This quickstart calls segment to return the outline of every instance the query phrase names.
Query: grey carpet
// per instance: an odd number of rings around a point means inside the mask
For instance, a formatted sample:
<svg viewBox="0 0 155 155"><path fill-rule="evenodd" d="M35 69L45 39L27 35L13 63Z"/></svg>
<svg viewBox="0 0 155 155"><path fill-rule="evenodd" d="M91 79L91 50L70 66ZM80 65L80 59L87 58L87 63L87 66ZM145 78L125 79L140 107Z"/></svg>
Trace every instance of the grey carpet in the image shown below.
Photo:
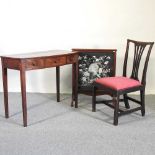
<svg viewBox="0 0 155 155"><path fill-rule="evenodd" d="M61 102L57 103L54 94L27 93L28 105L28 127L24 128L22 125L22 116L21 97L19 93L10 93L9 97L10 119L4 119L3 96L1 92L0 97L0 155L154 155L155 153L155 96L151 95L146 97L146 116L142 117L139 111L130 115L123 116L119 118L119 125L116 127L112 125L113 119L113 110L106 106L102 105L97 105L97 112L91 112L91 97L80 95L79 100L79 108L77 109L69 107L71 98L70 95L61 95Z"/></svg>

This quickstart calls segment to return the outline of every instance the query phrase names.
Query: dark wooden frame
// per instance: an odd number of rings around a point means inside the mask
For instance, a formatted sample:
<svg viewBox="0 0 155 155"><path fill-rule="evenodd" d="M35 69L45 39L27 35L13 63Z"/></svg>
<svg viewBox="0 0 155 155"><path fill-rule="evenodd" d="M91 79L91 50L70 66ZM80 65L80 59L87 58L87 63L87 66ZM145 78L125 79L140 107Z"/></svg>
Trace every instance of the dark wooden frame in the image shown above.
<svg viewBox="0 0 155 155"><path fill-rule="evenodd" d="M110 54L110 52L113 53L114 59L113 57L114 61L113 63L114 63L112 71L113 71L112 76L115 76L116 64L116 51L118 50L114 49L81 49L75 48L73 49L72 50L72 51L78 53L78 54L83 53L89 53L87 52L94 53L101 53L101 54L109 52ZM78 70L78 66L77 64L76 74L75 78L76 77L75 83L76 81L76 90L74 87L74 93L76 97L75 100L76 101L75 104L75 108L78 108L78 94L83 94L91 96L93 95L93 89L79 89L78 82L79 74ZM97 93L97 95L101 95L106 94L108 93L110 95L108 92L103 91L105 90L98 90Z"/></svg>
<svg viewBox="0 0 155 155"><path fill-rule="evenodd" d="M132 73L130 78L134 79L139 81L138 74L139 67L142 55L144 50L146 46L149 46L145 61L144 66L143 72L142 74L141 85L139 86L134 87L125 89L123 90L115 90L97 83L98 82L94 82L93 93L93 100L92 111L95 112L96 110L96 104L99 103L103 103L114 109L114 125L118 125L118 117L122 115L127 114L140 110L143 117L145 114L145 92L146 80L146 76L148 64L149 59L150 55L154 42L146 42L136 41L128 39L127 42L125 57L124 61L123 72L123 76L126 77L127 75L127 62L128 58L129 46L132 42L133 43L135 48L134 51L134 56ZM101 89L106 91L112 94L113 100L96 101L96 91L97 89ZM136 91L140 91L140 101L138 100L128 96L127 94L131 92L135 92ZM141 106L135 107L137 108L130 109L129 102L128 103L129 100L134 102L140 105ZM119 101L123 101L125 103L125 107L130 110L123 110L119 109ZM120 95L123 95L123 99L120 99ZM114 104L110 104L111 101Z"/></svg>

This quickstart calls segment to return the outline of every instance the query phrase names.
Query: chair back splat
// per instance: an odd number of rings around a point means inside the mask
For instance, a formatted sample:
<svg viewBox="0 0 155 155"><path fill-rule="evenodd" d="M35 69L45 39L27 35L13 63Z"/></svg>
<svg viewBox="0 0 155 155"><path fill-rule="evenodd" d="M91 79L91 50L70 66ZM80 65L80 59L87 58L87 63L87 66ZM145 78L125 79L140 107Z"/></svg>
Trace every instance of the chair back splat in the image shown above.
<svg viewBox="0 0 155 155"><path fill-rule="evenodd" d="M153 42L146 42L136 41L128 39L127 42L125 57L124 61L123 72L123 76L127 77L126 76L127 72L127 63L128 59L129 49L130 44L134 44L134 53L133 66L131 76L130 76L132 79L139 80L138 76L140 63L141 61L142 56L146 47L148 46L148 48L149 48L147 52L145 61L144 66L143 72L142 75L141 82L145 87L146 81L146 75L147 71L148 63L150 56L151 51L153 46Z"/></svg>

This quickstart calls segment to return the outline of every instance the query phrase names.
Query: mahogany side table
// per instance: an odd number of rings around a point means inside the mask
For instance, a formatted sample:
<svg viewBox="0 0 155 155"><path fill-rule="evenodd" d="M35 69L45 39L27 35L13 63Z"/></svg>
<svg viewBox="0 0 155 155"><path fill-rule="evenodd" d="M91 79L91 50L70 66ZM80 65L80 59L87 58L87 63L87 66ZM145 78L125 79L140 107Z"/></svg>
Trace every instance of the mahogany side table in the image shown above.
<svg viewBox="0 0 155 155"><path fill-rule="evenodd" d="M75 108L77 104L77 97L75 96L77 89L77 88L75 80L77 80L76 74L78 65L77 66L78 60L78 53L74 52L66 51L55 51L53 50L51 51L37 52L24 54L20 54L7 56L1 56L2 66L3 85L4 95L5 118L9 118L8 98L8 90L7 69L19 70L20 72L21 91L22 99L23 120L23 126L26 127L27 125L27 108L26 89L26 71L31 70L43 69L45 68L56 67L56 74L57 102L61 101L60 100L60 66L71 64L72 64L72 97L71 106L73 106L73 102L75 101Z"/></svg>

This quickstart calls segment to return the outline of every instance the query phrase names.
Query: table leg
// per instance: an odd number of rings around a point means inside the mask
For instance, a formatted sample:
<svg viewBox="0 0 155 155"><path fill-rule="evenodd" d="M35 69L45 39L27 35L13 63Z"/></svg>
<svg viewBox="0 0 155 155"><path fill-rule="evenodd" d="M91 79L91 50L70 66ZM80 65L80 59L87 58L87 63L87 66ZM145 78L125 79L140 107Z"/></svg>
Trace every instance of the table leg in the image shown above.
<svg viewBox="0 0 155 155"><path fill-rule="evenodd" d="M23 116L23 126L26 127L27 125L27 108L26 93L26 79L25 74L26 76L25 71L22 67L20 70L21 87L22 100L22 104Z"/></svg>
<svg viewBox="0 0 155 155"><path fill-rule="evenodd" d="M75 108L78 108L78 63L79 62L75 63L75 82L74 95L75 104Z"/></svg>
<svg viewBox="0 0 155 155"><path fill-rule="evenodd" d="M76 64L74 64L76 63L72 64L72 94L71 107L75 106L74 105L75 97L75 79L76 81L75 77L76 79L75 72Z"/></svg>
<svg viewBox="0 0 155 155"><path fill-rule="evenodd" d="M4 97L4 101L5 115L6 118L9 118L9 114L8 103L8 85L7 72L7 68L4 68L3 63L2 64L2 71L3 83Z"/></svg>
<svg viewBox="0 0 155 155"><path fill-rule="evenodd" d="M60 67L58 65L56 68L56 83L57 97L57 102L60 102Z"/></svg>

